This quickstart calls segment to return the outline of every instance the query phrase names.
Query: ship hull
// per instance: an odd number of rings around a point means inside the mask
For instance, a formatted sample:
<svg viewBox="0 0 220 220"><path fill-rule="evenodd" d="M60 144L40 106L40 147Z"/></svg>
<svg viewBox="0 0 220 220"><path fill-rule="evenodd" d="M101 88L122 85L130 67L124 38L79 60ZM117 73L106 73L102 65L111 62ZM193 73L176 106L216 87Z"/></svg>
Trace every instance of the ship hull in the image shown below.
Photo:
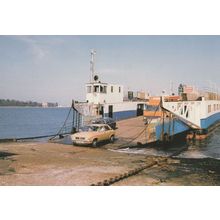
<svg viewBox="0 0 220 220"><path fill-rule="evenodd" d="M203 129L207 129L213 126L219 122L220 122L220 112L216 113L206 118L202 119L201 120L201 128Z"/></svg>
<svg viewBox="0 0 220 220"><path fill-rule="evenodd" d="M187 133L189 133L190 130L194 130L185 124L185 123L178 119L174 119L170 124L169 122L161 123L160 124L156 126L156 140L159 141L164 141L164 136L168 135L170 141L178 141L179 138L179 142L183 137L186 137ZM214 129L220 125L220 113L217 113L212 115L207 118L203 119L201 119L201 129L197 129L202 133L200 134L206 133L210 133Z"/></svg>

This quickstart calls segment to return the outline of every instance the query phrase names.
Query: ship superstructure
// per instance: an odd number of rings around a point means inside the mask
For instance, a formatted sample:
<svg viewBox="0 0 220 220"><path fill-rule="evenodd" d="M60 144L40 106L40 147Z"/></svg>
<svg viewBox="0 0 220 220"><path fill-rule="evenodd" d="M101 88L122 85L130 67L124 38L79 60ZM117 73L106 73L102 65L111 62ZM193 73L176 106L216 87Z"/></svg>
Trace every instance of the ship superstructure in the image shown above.
<svg viewBox="0 0 220 220"><path fill-rule="evenodd" d="M189 101L169 102L163 101L163 107L170 112L176 116L181 119L191 127L195 129L207 129L212 125L218 121L220 120L220 100L206 100L204 96L203 98L202 96L201 101L195 100L197 101Z"/></svg>
<svg viewBox="0 0 220 220"><path fill-rule="evenodd" d="M91 53L90 68L90 82L85 84L86 90L86 102L79 102L75 104L76 107L81 114L84 115L84 118L88 118L88 120L94 117L109 117L118 120L124 119L141 115L143 115L143 109L146 104L147 98L143 93L138 93L142 98L135 98L127 96L127 100L125 100L125 93L123 85L119 84L115 84L103 82L100 80L100 76L96 73L95 68L95 57L96 51L92 49Z"/></svg>

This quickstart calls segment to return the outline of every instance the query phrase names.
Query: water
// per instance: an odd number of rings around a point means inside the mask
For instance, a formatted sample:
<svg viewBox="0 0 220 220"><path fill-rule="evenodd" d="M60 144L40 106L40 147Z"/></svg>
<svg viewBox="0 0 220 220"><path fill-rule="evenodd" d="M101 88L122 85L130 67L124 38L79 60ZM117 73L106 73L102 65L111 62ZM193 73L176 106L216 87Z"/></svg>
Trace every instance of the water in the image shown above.
<svg viewBox="0 0 220 220"><path fill-rule="evenodd" d="M220 127L218 127L211 133L207 139L200 141L196 141L189 143L179 143L178 145L166 147L157 147L135 148L130 148L132 149L127 148L118 150L115 151L119 152L130 153L138 154L142 154L150 156L170 156L182 149L183 151L175 157L182 158L196 158L194 159L209 158L220 159Z"/></svg>
<svg viewBox="0 0 220 220"><path fill-rule="evenodd" d="M38 108L24 107L26 108L20 107L0 107L0 139L9 138L21 138L38 136L51 135L56 134L62 126L66 118L70 108ZM67 123L68 128L65 131L69 131L71 126L72 114L70 114Z"/></svg>
<svg viewBox="0 0 220 220"><path fill-rule="evenodd" d="M212 132L208 138L202 141L197 141L193 143L188 144L188 148L187 151L184 152L179 155L179 157L186 158L212 158L219 159L220 161L220 127L218 127Z"/></svg>

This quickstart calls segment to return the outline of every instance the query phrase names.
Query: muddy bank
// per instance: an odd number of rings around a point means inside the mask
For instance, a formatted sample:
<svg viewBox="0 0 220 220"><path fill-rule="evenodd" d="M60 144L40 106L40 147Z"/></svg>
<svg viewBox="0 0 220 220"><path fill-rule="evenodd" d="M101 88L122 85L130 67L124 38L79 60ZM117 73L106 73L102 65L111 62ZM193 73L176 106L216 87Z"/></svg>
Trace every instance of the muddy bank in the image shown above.
<svg viewBox="0 0 220 220"><path fill-rule="evenodd" d="M122 181L113 185L152 185L173 186L211 186L220 185L220 161L215 159L210 158L194 159L185 158L171 159L169 157L166 161L152 167L143 171L135 176Z"/></svg>
<svg viewBox="0 0 220 220"><path fill-rule="evenodd" d="M220 181L220 172L218 168L220 165L220 161L212 159L196 159L170 158L155 156L148 156L141 154L135 154L110 151L105 148L99 148L79 147L68 145L53 143L25 142L12 143L0 143L0 150L1 154L0 161L0 185L76 185L80 186L85 185L89 185L109 179L139 168L156 161L157 163L150 167L142 170L135 175L122 179L112 185L136 185L140 186L149 185L219 185Z"/></svg>

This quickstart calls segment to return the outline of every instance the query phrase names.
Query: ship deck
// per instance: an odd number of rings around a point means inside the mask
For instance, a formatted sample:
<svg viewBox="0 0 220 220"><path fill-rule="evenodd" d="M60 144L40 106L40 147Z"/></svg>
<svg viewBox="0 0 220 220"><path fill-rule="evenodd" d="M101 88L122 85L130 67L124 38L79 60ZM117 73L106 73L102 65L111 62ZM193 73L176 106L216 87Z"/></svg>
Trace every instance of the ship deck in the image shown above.
<svg viewBox="0 0 220 220"><path fill-rule="evenodd" d="M146 131L146 126L143 120L143 116L141 116L137 117L123 120L117 122L116 136L116 140L112 145L112 143L105 145L105 147L113 149L115 149L137 145L139 143L144 144L147 142Z"/></svg>
<svg viewBox="0 0 220 220"><path fill-rule="evenodd" d="M116 149L132 147L141 147L142 145L151 144L155 143L156 139L155 129L158 122L157 120L154 120L146 126L142 116L137 117L123 120L117 122L116 136L116 140L114 143L110 143L103 146L104 148L111 149Z"/></svg>

